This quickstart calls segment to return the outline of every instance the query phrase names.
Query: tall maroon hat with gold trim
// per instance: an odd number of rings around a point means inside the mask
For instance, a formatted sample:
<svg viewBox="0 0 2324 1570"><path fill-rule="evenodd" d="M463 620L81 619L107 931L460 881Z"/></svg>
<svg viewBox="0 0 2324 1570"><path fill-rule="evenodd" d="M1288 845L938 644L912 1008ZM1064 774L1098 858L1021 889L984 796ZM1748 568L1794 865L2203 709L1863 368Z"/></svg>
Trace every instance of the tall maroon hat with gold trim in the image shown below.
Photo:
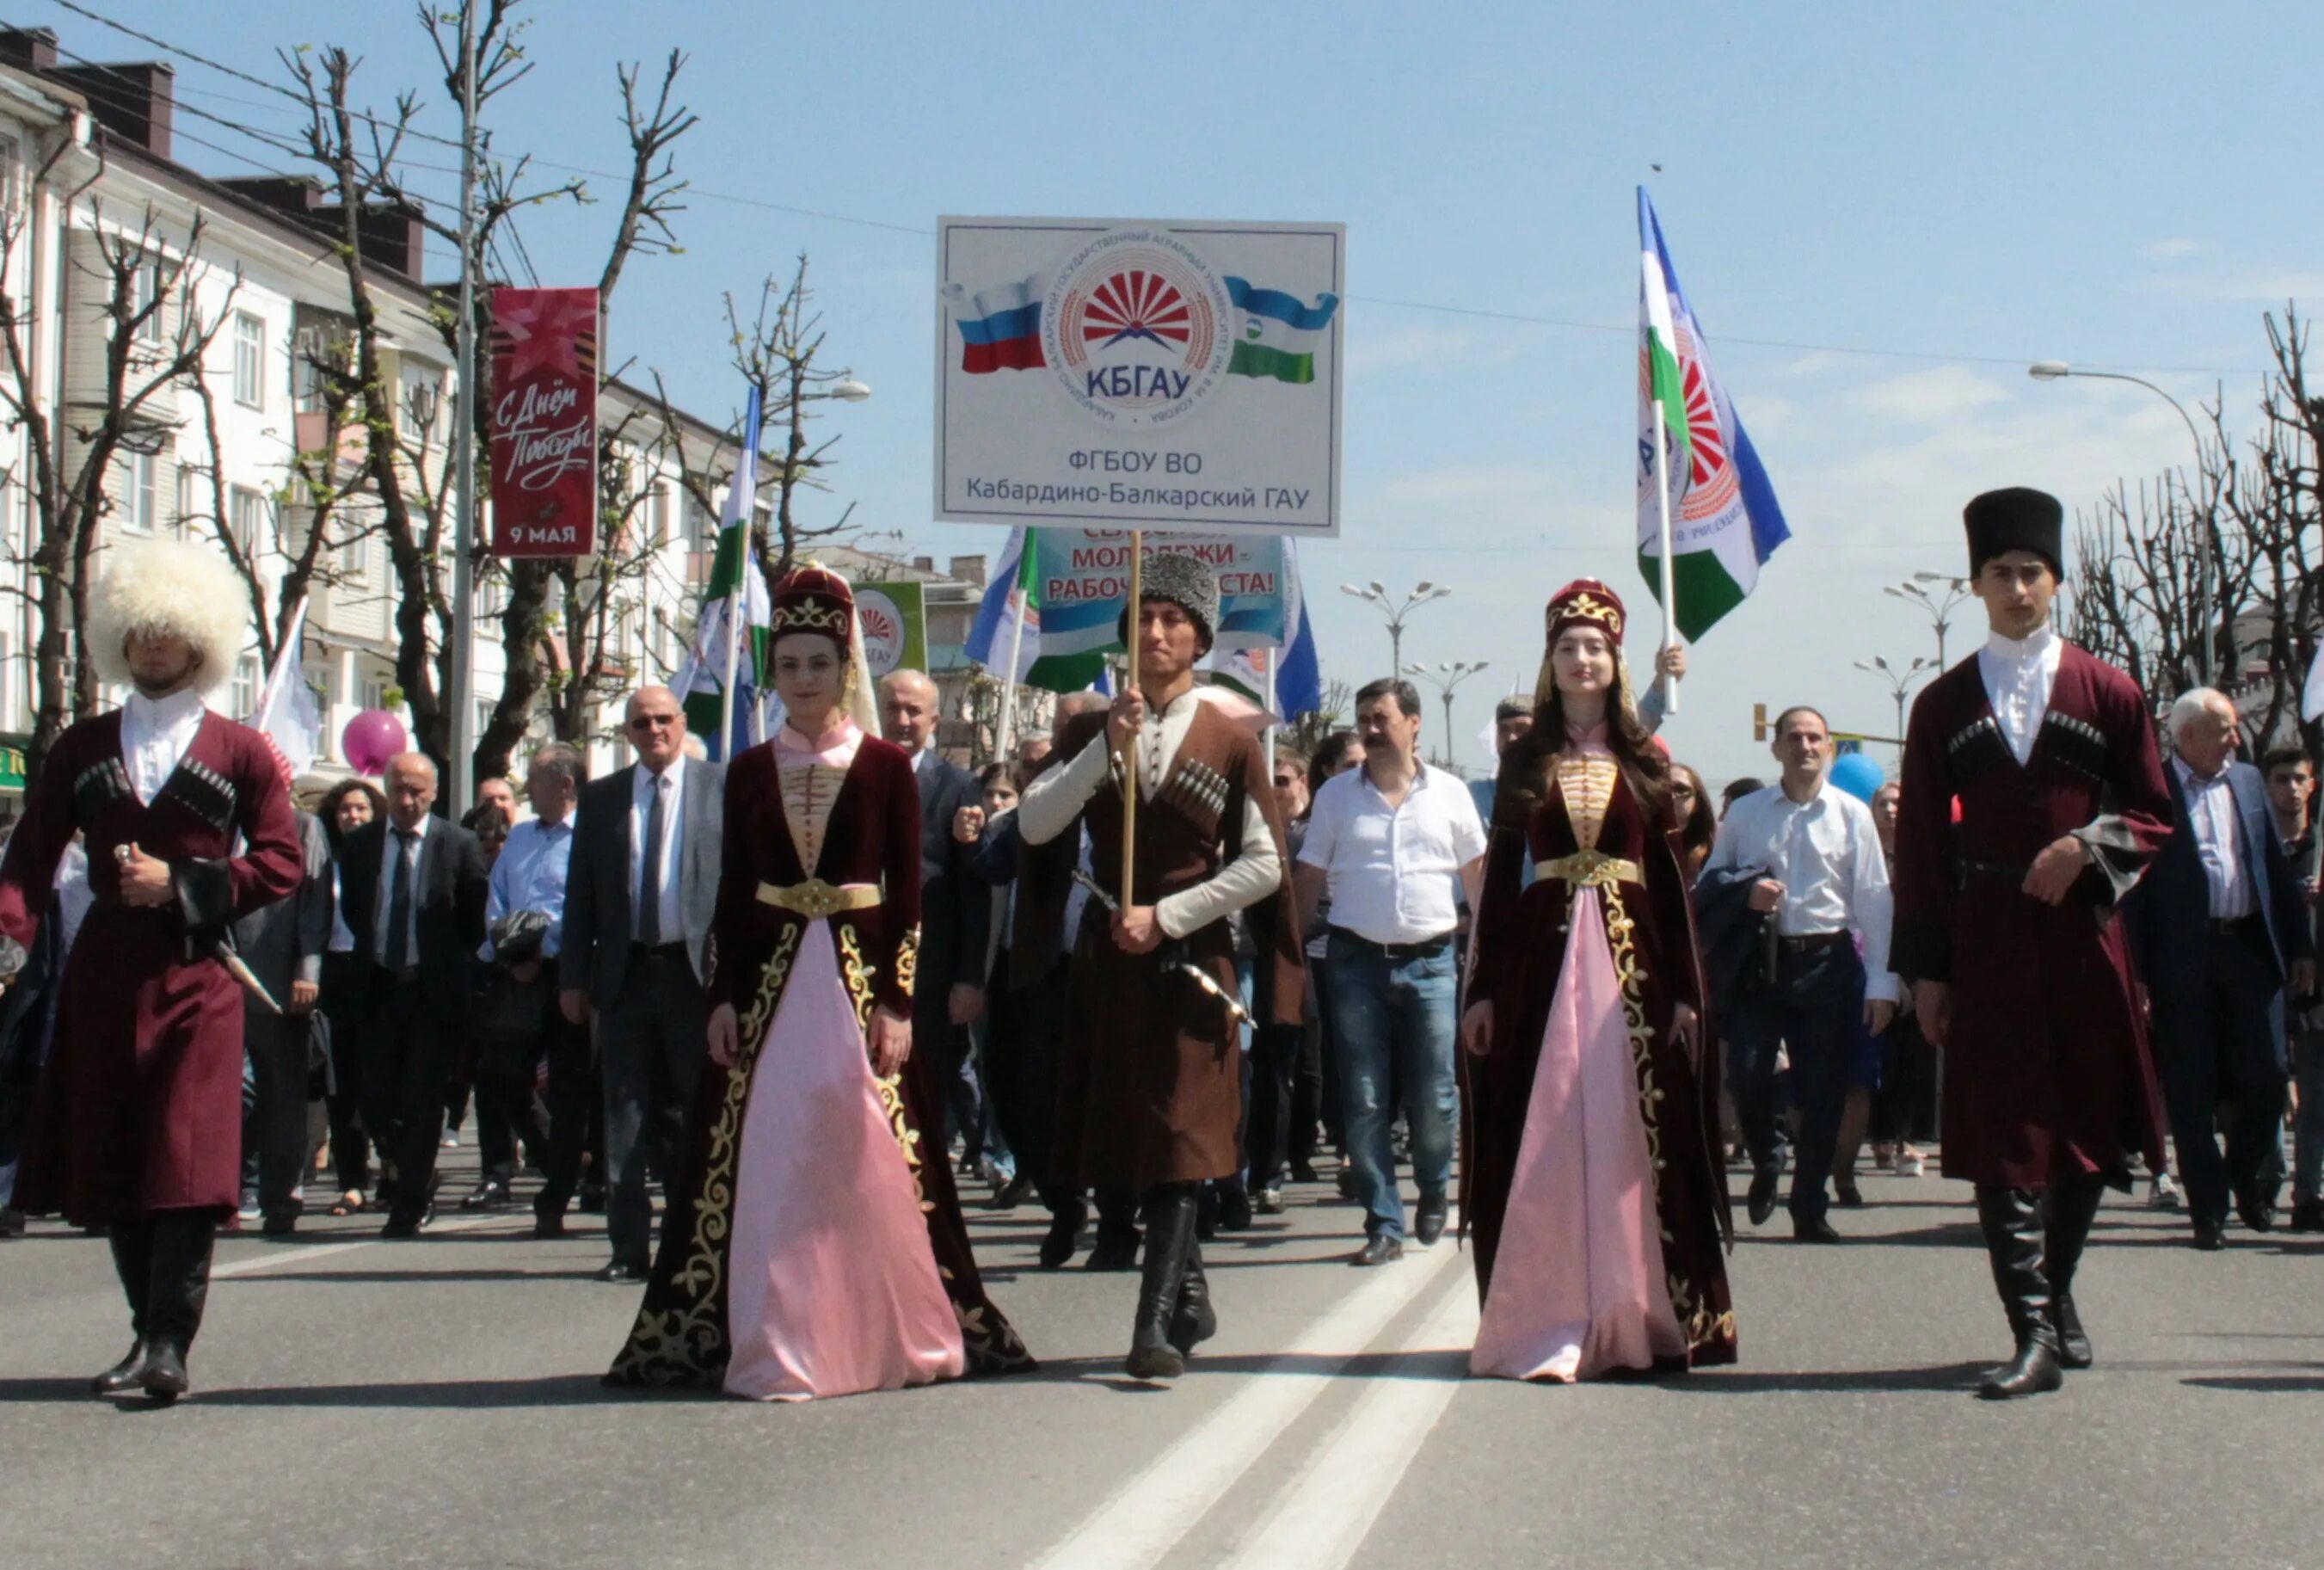
<svg viewBox="0 0 2324 1570"><path fill-rule="evenodd" d="M849 647L854 610L852 590L843 579L821 566L810 565L796 568L780 581L774 591L770 609L770 635L776 638L790 633L809 632L824 633L833 638L844 655Z"/></svg>
<svg viewBox="0 0 2324 1570"><path fill-rule="evenodd" d="M1628 614L1618 596L1603 581L1584 578L1572 581L1551 598L1546 608L1545 644L1554 644L1561 633L1570 626L1585 623L1600 626L1618 647L1622 643Z"/></svg>

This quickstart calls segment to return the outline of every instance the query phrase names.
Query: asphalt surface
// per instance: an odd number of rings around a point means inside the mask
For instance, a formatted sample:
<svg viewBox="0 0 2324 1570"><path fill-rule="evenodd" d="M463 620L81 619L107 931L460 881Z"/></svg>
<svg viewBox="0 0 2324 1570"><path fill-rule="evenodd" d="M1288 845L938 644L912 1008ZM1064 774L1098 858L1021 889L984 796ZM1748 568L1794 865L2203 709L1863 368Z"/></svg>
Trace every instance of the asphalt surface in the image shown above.
<svg viewBox="0 0 2324 1570"><path fill-rule="evenodd" d="M2324 1565L2324 1239L2234 1233L2225 1253L2193 1252L2180 1218L2109 1197L2079 1293L2100 1362L2057 1396L1997 1407L1967 1393L2006 1341L1960 1186L1867 1174L1868 1210L1835 1213L1846 1246L1803 1249L1777 1224L1742 1241L1731 1262L1743 1345L1740 1367L1681 1378L1550 1389L1462 1378L1476 1317L1468 1261L1450 1240L1379 1271L1346 1268L1360 1219L1323 1185L1294 1187L1292 1212L1210 1249L1222 1334L1171 1389L1121 1378L1135 1278L1036 1269L1038 1207L971 1217L988 1281L1045 1365L1038 1375L791 1407L607 1391L597 1381L627 1331L638 1292L590 1280L605 1253L594 1217L564 1242L534 1242L518 1215L458 1220L412 1243L376 1242L371 1223L311 1221L291 1243L227 1240L186 1401L169 1410L93 1399L85 1385L126 1345L126 1319L104 1244L48 1224L0 1249L0 1566L724 1566L728 1565L1377 1566L2107 1566L2306 1567Z"/></svg>

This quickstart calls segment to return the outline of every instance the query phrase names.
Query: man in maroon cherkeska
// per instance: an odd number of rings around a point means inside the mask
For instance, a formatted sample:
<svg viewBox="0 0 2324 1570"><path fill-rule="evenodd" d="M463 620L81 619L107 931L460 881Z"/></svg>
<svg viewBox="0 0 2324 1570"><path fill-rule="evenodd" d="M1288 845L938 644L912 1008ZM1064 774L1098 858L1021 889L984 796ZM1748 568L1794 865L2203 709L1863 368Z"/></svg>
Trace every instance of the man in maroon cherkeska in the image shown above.
<svg viewBox="0 0 2324 1570"><path fill-rule="evenodd" d="M1965 509L1972 581L1992 628L1985 646L1933 681L1916 699L1906 740L1895 860L1894 969L1911 983L1923 1034L1946 1053L1942 1112L1942 1170L1973 1184L1992 1271L2015 1339L2015 1356L1979 1385L1980 1396L2001 1399L2059 1389L2062 1369L2089 1367L2093 1354L2072 1299L2073 1276L2105 1186L2128 1187L2131 1155L2163 1171L2162 1105L2117 909L2169 836L2171 802L2146 698L2127 675L2062 640L2051 618L2061 575L2061 504L2047 494L2019 487L1979 494Z"/></svg>

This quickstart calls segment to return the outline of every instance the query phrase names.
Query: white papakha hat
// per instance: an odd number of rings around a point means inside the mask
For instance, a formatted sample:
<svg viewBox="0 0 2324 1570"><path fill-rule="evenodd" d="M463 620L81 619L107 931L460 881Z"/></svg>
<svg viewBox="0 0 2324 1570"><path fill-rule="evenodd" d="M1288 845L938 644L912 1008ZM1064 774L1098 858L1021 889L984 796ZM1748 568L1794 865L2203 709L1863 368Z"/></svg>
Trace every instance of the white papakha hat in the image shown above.
<svg viewBox="0 0 2324 1570"><path fill-rule="evenodd" d="M105 551L105 568L93 590L88 638L95 671L105 682L128 684L133 679L124 645L129 635L183 637L201 656L193 684L207 696L230 683L240 655L252 640L252 602L246 585L219 548L189 541L144 540L115 542Z"/></svg>

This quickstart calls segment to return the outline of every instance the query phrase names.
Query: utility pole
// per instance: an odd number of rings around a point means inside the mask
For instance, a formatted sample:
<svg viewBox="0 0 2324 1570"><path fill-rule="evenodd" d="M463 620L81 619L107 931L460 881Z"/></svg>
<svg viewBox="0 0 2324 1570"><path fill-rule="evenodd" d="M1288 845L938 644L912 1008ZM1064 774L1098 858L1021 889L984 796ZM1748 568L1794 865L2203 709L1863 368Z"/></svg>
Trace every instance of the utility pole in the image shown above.
<svg viewBox="0 0 2324 1570"><path fill-rule="evenodd" d="M474 687L475 503L474 467L476 410L475 207L477 97L475 0L462 0L459 23L462 71L462 126L458 312L456 327L456 398L452 445L455 535L452 633L449 817L456 821L473 799L476 725Z"/></svg>

